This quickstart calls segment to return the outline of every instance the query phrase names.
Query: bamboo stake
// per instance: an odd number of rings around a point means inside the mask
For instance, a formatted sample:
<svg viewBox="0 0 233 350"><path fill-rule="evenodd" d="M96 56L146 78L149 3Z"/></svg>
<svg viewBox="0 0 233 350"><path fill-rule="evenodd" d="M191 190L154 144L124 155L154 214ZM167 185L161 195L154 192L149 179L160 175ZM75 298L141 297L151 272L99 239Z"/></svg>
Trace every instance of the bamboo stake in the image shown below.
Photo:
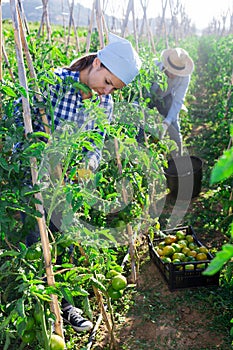
<svg viewBox="0 0 233 350"><path fill-rule="evenodd" d="M74 6L74 0L72 0L72 4L70 6L69 0L68 0L69 10L70 11L69 26L68 36L67 43L67 49L68 47L70 38L71 26L73 25L74 32L76 45L76 49L79 53L80 49L79 44L79 40L77 32L77 29L75 24L73 12Z"/></svg>
<svg viewBox="0 0 233 350"><path fill-rule="evenodd" d="M79 53L80 50L79 39L77 28L75 22L73 12L72 14L72 22L74 30L75 40L76 45L76 49Z"/></svg>
<svg viewBox="0 0 233 350"><path fill-rule="evenodd" d="M104 46L104 37L103 28L102 15L102 11L100 3L100 0L96 0L96 5L95 3L96 9L96 20L98 32L99 34L100 46L101 50Z"/></svg>
<svg viewBox="0 0 233 350"><path fill-rule="evenodd" d="M30 33L29 28L25 14L22 2L20 1L22 0L18 0L18 3L20 11L23 21L24 24L26 29L27 35L31 34Z"/></svg>
<svg viewBox="0 0 233 350"><path fill-rule="evenodd" d="M141 5L143 9L143 24L145 21L147 32L148 37L149 41L150 45L151 43L153 53L156 53L155 45L154 42L153 37L150 26L149 25L146 12L148 5L148 1L143 3L143 0L141 0Z"/></svg>
<svg viewBox="0 0 233 350"><path fill-rule="evenodd" d="M101 312L94 327L88 339L88 343L86 347L86 350L90 350L93 344L96 334L97 331L102 321L103 317L102 313ZM107 309L105 306L105 310Z"/></svg>
<svg viewBox="0 0 233 350"><path fill-rule="evenodd" d="M104 304L102 295L100 291L93 285L92 287L99 306L99 307L102 317L99 317L99 318L96 325L93 330L89 338L89 341L87 349L90 349L95 336L97 330L103 318L111 338L111 344L113 344L115 350L116 348L116 341L115 339L113 326L114 324L112 319L112 325L107 312L107 308ZM81 243L79 241L79 249L81 254L85 259L86 266L88 263L89 265L89 259L82 247Z"/></svg>
<svg viewBox="0 0 233 350"><path fill-rule="evenodd" d="M26 92L26 97L22 96L23 113L24 123L25 130L26 136L33 131L31 117L29 101L28 90L25 68L24 64L20 31L18 13L16 4L16 0L10 0L13 27L14 31L15 46L18 65L19 82L24 88ZM48 232L46 227L46 223L44 209L42 204L36 204L36 209L41 213L42 217L37 219L37 221L39 228L42 246L44 257L47 280L49 286L55 286L55 281L54 276L52 268L50 247L49 246ZM61 336L63 336L62 321L57 298L56 294L51 296L52 300L51 305L52 310L56 316L55 328L55 332ZM33 186L36 183L38 175L36 159L31 157L30 161L31 165L31 172ZM41 203L43 203L43 199L40 192L35 194L35 198Z"/></svg>
<svg viewBox="0 0 233 350"><path fill-rule="evenodd" d="M136 24L135 15L134 4L134 0L132 0L132 7L131 11L132 9L133 25L134 34L135 42L136 49L137 53L139 51L138 42L138 38Z"/></svg>
<svg viewBox="0 0 233 350"><path fill-rule="evenodd" d="M37 35L38 39L40 36L42 31L43 34L44 20L44 13L43 11L42 16L39 29Z"/></svg>
<svg viewBox="0 0 233 350"><path fill-rule="evenodd" d="M66 49L68 49L68 47L70 39L71 32L72 20L72 13L74 4L74 0L72 0L72 4L70 6L69 0L68 1L69 10L70 12L69 17L68 30L68 34L66 46Z"/></svg>
<svg viewBox="0 0 233 350"><path fill-rule="evenodd" d="M113 349L117 349L117 343L114 336L113 329L112 324L111 326L111 321L110 321L104 305L102 295L99 291L95 286L93 286L93 290L97 300L104 320L109 333L111 337L111 341L110 348L111 350L113 345Z"/></svg>
<svg viewBox="0 0 233 350"><path fill-rule="evenodd" d="M37 78L33 63L28 46L26 39L22 21L20 14L20 12L18 12L19 23L20 33L22 45L23 46L26 58L29 69L30 77L34 80L35 84L36 97L41 103L43 100L42 96L40 95L40 91L38 86L36 82L37 82ZM42 119L45 131L49 136L50 132L49 123L44 109L40 108L39 109L40 115ZM62 167L59 165L57 165L56 168L52 169L54 177L57 178L61 178L62 174ZM49 140L48 143L50 142Z"/></svg>
<svg viewBox="0 0 233 350"><path fill-rule="evenodd" d="M90 23L88 29L87 39L86 48L86 53L87 55L90 49L91 37L92 30L94 19L95 5L95 1L97 0L93 0L93 2L91 14Z"/></svg>
<svg viewBox="0 0 233 350"><path fill-rule="evenodd" d="M41 32L44 27L44 24L46 24L47 32L47 39L50 43L51 41L51 28L49 20L48 7L48 0L42 0L43 7L43 11L41 20L40 27L38 33L38 37L39 37Z"/></svg>
<svg viewBox="0 0 233 350"><path fill-rule="evenodd" d="M63 0L61 0L61 6L62 18L63 22L64 34L64 41L66 44L66 23L65 19L64 6Z"/></svg>
<svg viewBox="0 0 233 350"><path fill-rule="evenodd" d="M47 38L50 43L51 41L51 28L49 19L48 8L48 0L42 0L44 8L44 13L45 13L44 17L46 25L47 31Z"/></svg>
<svg viewBox="0 0 233 350"><path fill-rule="evenodd" d="M126 13L122 27L121 36L124 37L125 35L125 33L128 22L130 11L131 13L133 3L131 2L134 0L129 0L128 3L128 4L127 8Z"/></svg>
<svg viewBox="0 0 233 350"><path fill-rule="evenodd" d="M129 250L131 261L131 279L133 283L135 283L137 278L136 273L136 263L135 256L134 239L133 234L132 225L128 223L126 226L127 233L129 238ZM116 157L118 169L119 173L122 174L122 165L119 152L118 141L115 137L114 139L114 142ZM127 192L123 181L122 188L122 194L124 203L127 203Z"/></svg>

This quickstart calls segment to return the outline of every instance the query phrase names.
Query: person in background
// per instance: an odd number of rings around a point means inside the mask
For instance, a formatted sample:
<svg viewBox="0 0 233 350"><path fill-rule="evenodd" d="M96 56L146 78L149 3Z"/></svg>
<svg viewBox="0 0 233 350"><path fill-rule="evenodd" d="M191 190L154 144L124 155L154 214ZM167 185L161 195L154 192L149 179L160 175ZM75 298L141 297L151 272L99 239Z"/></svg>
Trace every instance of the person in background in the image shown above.
<svg viewBox="0 0 233 350"><path fill-rule="evenodd" d="M182 137L180 127L179 114L184 104L185 97L188 89L192 72L193 72L194 66L193 60L185 50L181 48L164 49L161 54L161 61L155 59L154 64L167 75L167 87L165 91L160 88L157 82L154 82L151 86L149 94L150 101L147 107L152 108L156 107L158 111L164 118L162 125L163 129L161 137L163 137L167 131L170 137L170 138L176 142L178 149L178 155L182 156L183 152Z"/></svg>
<svg viewBox="0 0 233 350"><path fill-rule="evenodd" d="M100 132L96 128L94 120L90 120L88 113L86 113L83 101L87 99L97 102L100 108L103 108L107 116L108 121L111 122L113 111L113 99L111 94L116 90L121 89L133 80L139 72L141 65L141 61L137 53L129 41L116 35L109 33L109 44L96 53L90 54L73 61L69 67L55 69L54 73L59 78L54 85L52 84L42 92L46 102L49 97L53 108L53 119L54 129L58 128L62 122L71 122L76 124L80 129L86 122L85 129ZM71 305L64 299L62 301L62 314L64 321L68 323L78 332L90 330L93 326L91 322L83 317L81 310ZM95 171L97 168L101 159L101 151L94 146L94 151L89 151L86 155L87 161L85 161L87 171ZM33 123L33 131L44 131L44 126L40 120L39 108L37 118ZM70 84L70 81L83 83L89 89L82 90L78 90ZM39 234L32 234L28 239L28 246L39 240ZM50 113L46 113L50 127L52 123ZM19 120L19 109L16 116ZM103 141L105 135L102 132Z"/></svg>

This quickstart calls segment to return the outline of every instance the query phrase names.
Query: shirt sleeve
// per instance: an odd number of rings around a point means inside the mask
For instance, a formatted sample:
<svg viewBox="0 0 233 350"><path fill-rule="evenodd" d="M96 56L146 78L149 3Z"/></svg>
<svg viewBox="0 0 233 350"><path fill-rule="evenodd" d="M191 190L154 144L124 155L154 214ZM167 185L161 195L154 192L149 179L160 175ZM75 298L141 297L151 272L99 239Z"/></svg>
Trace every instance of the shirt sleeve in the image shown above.
<svg viewBox="0 0 233 350"><path fill-rule="evenodd" d="M173 87L171 92L172 96L172 103L166 118L164 120L165 123L169 125L178 119L179 113L181 109L185 99L185 96L187 92L190 80L190 76L186 76L186 77L179 78L177 85Z"/></svg>

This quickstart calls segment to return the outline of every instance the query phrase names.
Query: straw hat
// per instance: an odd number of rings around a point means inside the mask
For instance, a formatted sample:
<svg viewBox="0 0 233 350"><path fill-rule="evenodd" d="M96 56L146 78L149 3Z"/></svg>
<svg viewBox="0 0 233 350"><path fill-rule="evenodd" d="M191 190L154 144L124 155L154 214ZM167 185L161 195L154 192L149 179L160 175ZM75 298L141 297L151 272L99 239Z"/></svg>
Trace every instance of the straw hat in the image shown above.
<svg viewBox="0 0 233 350"><path fill-rule="evenodd" d="M137 53L134 49L131 43L127 40L116 35L112 33L109 33L109 44L102 49L97 52L97 56L100 60L105 66L107 68L117 77L123 82L127 85L132 81L139 72L142 63Z"/></svg>
<svg viewBox="0 0 233 350"><path fill-rule="evenodd" d="M193 61L189 55L184 49L180 48L174 48L172 49L167 49L162 51L161 56L161 60L164 66L169 72L178 76L186 76L190 75L193 71L194 67L194 65Z"/></svg>

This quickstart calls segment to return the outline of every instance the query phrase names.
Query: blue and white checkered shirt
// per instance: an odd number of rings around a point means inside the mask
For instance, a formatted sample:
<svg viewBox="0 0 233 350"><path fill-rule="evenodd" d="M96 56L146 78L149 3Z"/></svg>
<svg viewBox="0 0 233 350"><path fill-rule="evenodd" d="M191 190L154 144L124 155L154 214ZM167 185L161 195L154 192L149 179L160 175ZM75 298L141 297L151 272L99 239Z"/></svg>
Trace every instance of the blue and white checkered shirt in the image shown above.
<svg viewBox="0 0 233 350"><path fill-rule="evenodd" d="M95 120L91 119L85 108L80 91L74 84L81 81L79 79L80 75L79 71L73 71L63 68L58 68L53 72L57 75L57 80L54 84L49 84L42 92L45 100L49 98L52 108L52 113L50 113L47 107L46 113L50 127L52 123L51 114L53 114L54 128L56 129L63 123L67 121L76 124L78 128L84 127L83 131L88 130L96 130L104 139L104 133L97 130ZM109 122L111 121L113 112L113 100L111 95L100 95L102 96L97 96L93 102L99 101L98 107L103 108ZM101 150L94 146L94 151L87 151L87 158L92 160L92 166L94 162L94 170L98 167L101 157ZM44 128L40 119L33 122L34 131L44 131ZM35 111L39 116L39 109Z"/></svg>

